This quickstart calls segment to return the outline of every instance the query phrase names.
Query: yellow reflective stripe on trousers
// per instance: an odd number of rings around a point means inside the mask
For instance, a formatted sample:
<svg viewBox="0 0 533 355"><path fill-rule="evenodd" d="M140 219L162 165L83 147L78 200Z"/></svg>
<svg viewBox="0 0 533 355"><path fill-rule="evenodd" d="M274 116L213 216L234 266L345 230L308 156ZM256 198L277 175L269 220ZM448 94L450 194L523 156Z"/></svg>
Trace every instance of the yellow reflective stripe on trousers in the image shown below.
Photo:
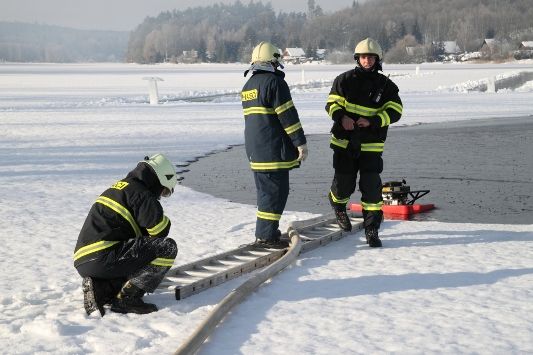
<svg viewBox="0 0 533 355"><path fill-rule="evenodd" d="M250 162L250 166L252 170L266 170L285 169L289 169L295 167L299 165L299 163L296 159L292 161L286 162L263 162L265 163Z"/></svg>
<svg viewBox="0 0 533 355"><path fill-rule="evenodd" d="M284 129L285 130L287 134L289 134L293 133L299 129L302 128L301 122L296 123Z"/></svg>
<svg viewBox="0 0 533 355"><path fill-rule="evenodd" d="M151 228L147 228L148 234L149 232L150 236L155 236L163 231L168 225L170 221L168 217L164 215L162 221L155 226Z"/></svg>
<svg viewBox="0 0 533 355"><path fill-rule="evenodd" d="M361 201L361 205L364 210L371 211L378 211L382 209L383 202L375 203L366 203Z"/></svg>
<svg viewBox="0 0 533 355"><path fill-rule="evenodd" d="M75 261L76 260L82 257L95 252L108 248L120 242L118 241L107 241L103 240L103 241L96 242L83 247L76 251L73 257Z"/></svg>
<svg viewBox="0 0 533 355"><path fill-rule="evenodd" d="M332 144L339 147L346 149L348 145L349 141L344 139L339 139L332 135L330 142Z"/></svg>
<svg viewBox="0 0 533 355"><path fill-rule="evenodd" d="M283 104L279 106L274 109L276 113L278 115L284 112L292 107L294 107L293 101L291 100L289 100L289 101L284 104Z"/></svg>
<svg viewBox="0 0 533 355"><path fill-rule="evenodd" d="M128 210L123 206L117 202L109 198L104 196L100 196L96 201L96 203L99 203L113 210L119 214L130 223L135 233L136 238L137 237L141 236L141 231L135 220Z"/></svg>
<svg viewBox="0 0 533 355"><path fill-rule="evenodd" d="M361 146L361 151L364 152L383 152L384 150L384 143L362 143Z"/></svg>
<svg viewBox="0 0 533 355"><path fill-rule="evenodd" d="M334 202L340 204L347 204L349 201L349 197L344 199L340 199L335 196L331 190L330 191L330 195L333 201Z"/></svg>
<svg viewBox="0 0 533 355"><path fill-rule="evenodd" d="M264 219L268 220L279 221L281 217L281 214L277 214L259 211L258 210L256 214L257 218Z"/></svg>
<svg viewBox="0 0 533 355"><path fill-rule="evenodd" d="M274 109L265 107L250 107L244 109L244 115L259 114L274 114L276 113Z"/></svg>
<svg viewBox="0 0 533 355"><path fill-rule="evenodd" d="M150 265L164 267L172 267L175 259L163 258L156 258L150 262Z"/></svg>

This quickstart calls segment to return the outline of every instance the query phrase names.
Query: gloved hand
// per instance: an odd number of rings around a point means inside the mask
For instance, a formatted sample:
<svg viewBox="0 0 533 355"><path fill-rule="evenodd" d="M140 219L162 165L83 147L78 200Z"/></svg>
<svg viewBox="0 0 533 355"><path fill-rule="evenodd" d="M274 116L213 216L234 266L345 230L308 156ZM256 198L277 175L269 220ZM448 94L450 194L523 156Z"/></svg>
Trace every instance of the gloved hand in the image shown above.
<svg viewBox="0 0 533 355"><path fill-rule="evenodd" d="M308 151L307 144L303 144L303 145L297 147L299 154L297 161L303 161L307 158L308 154Z"/></svg>

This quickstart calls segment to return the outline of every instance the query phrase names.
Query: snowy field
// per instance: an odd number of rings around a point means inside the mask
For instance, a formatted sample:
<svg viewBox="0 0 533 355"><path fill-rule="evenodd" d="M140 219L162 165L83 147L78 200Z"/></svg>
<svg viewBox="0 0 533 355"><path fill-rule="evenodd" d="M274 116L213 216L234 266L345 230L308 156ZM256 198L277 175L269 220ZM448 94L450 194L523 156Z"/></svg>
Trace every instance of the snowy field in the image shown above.
<svg viewBox="0 0 533 355"><path fill-rule="evenodd" d="M173 352L228 292L242 283L246 276L178 302L170 289L145 297L159 306L161 311L146 316L113 314L85 316L80 279L72 265L72 255L79 230L96 196L134 167L141 158L161 151L178 164L243 141L243 118L237 94L245 81L242 74L247 65L167 65L145 66L121 64L0 64L0 249L0 354L165 354ZM369 250L359 233L299 257L297 262L260 288L230 314L201 349L201 354L441 354L533 354L533 225L497 225L386 221L382 227L384 248ZM405 114L397 126L499 117L533 116L533 81L492 92L471 90L492 79L518 77L533 71L532 61L497 65L438 64L410 65L385 65L385 72L399 85ZM173 224L170 234L178 243L179 251L176 266L253 241L256 206L235 204L179 186L173 196L162 203ZM335 65L286 66L287 79L306 134L328 133L331 124L323 108L334 77L351 67ZM161 105L149 106L145 77L158 76ZM314 217L304 211L287 211L280 222L285 229L292 220Z"/></svg>

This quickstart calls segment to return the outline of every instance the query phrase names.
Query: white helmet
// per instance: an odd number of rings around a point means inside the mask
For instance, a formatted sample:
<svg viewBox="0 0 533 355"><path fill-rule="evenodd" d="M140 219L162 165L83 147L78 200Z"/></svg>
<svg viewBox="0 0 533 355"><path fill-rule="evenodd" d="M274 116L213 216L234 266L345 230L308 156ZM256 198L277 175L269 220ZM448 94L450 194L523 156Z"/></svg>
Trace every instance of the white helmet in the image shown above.
<svg viewBox="0 0 533 355"><path fill-rule="evenodd" d="M358 56L362 54L373 54L378 56L378 61L384 60L383 59L383 53L381 47L377 41L371 38L367 38L364 40L359 42L356 46L354 52L354 57L357 61Z"/></svg>
<svg viewBox="0 0 533 355"><path fill-rule="evenodd" d="M253 49L251 61L252 64L258 62L264 62L277 63L281 64L280 60L281 56L279 49L270 42L262 41Z"/></svg>
<svg viewBox="0 0 533 355"><path fill-rule="evenodd" d="M156 154L150 157L145 157L144 162L151 166L158 178L161 185L169 190L170 194L173 193L175 187L177 183L177 179L176 170L173 164L162 154Z"/></svg>

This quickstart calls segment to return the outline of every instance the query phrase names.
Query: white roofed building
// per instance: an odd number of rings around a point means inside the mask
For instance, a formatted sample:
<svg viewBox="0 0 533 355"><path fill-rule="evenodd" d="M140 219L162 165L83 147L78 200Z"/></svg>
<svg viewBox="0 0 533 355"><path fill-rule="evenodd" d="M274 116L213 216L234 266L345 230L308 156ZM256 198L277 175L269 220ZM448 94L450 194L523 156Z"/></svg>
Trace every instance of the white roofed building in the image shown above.
<svg viewBox="0 0 533 355"><path fill-rule="evenodd" d="M283 61L290 63L299 63L304 62L307 60L305 52L302 48L297 47L291 48L287 47L283 52Z"/></svg>
<svg viewBox="0 0 533 355"><path fill-rule="evenodd" d="M522 41L519 46L519 50L533 50L533 41Z"/></svg>

